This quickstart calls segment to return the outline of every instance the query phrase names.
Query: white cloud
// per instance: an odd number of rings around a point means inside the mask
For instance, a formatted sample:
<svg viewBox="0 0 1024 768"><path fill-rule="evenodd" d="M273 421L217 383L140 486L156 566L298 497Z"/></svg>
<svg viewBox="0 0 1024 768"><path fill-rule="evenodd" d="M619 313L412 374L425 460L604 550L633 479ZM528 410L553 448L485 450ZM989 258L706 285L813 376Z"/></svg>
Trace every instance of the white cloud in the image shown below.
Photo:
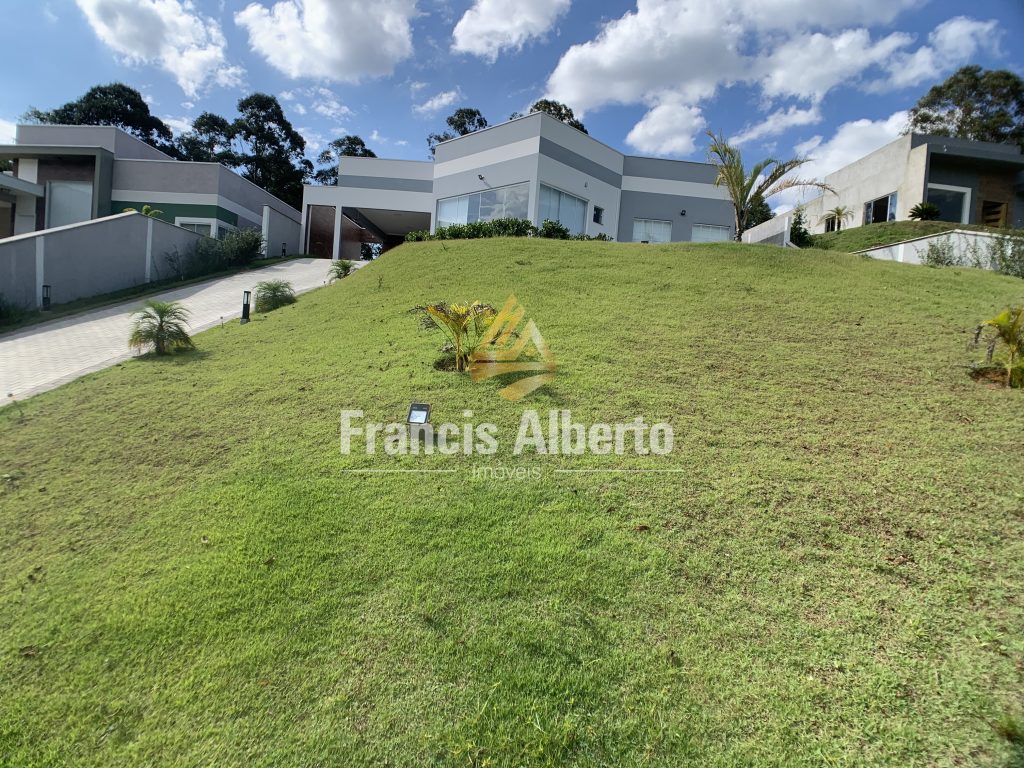
<svg viewBox="0 0 1024 768"><path fill-rule="evenodd" d="M16 128L16 122L0 118L0 144L13 144L15 140Z"/></svg>
<svg viewBox="0 0 1024 768"><path fill-rule="evenodd" d="M738 84L757 86L769 107L774 99L793 96L804 103L776 108L762 123L747 127L739 136L742 142L771 136L798 125L809 125L821 121L816 106L833 89L843 86L860 86L885 72L892 61L909 52L914 36L900 32L872 33L873 28L891 23L900 13L920 5L913 0L861 0L851 3L823 3L818 0L636 0L635 9L604 23L597 35L566 50L548 77L545 95L570 105L578 115L610 104L643 105L649 110L630 134L638 145L682 148L696 145L695 136L668 138L662 115L675 111L684 117L677 131L696 130L703 124L693 116L721 89ZM969 51L981 28L964 21L933 33L935 49L942 39L947 56Z"/></svg>
<svg viewBox="0 0 1024 768"><path fill-rule="evenodd" d="M176 134L180 135L188 132L192 130L193 120L189 117L184 117L164 116L160 119L173 130Z"/></svg>
<svg viewBox="0 0 1024 768"><path fill-rule="evenodd" d="M459 99L463 97L460 88L456 88L451 90L440 92L423 103L413 107L414 112L421 115L431 115L454 104Z"/></svg>
<svg viewBox="0 0 1024 768"><path fill-rule="evenodd" d="M235 23L247 30L251 48L266 59L272 66L291 78L309 77L354 83L366 78L390 75L398 63L412 55L413 49L410 21L416 13L416 0L376 0L370 5L360 0L280 0L268 8L259 3L252 3L235 15Z"/></svg>
<svg viewBox="0 0 1024 768"><path fill-rule="evenodd" d="M226 56L226 41L219 25L213 18L200 15L191 0L76 0L93 30L103 43L124 57L127 62L155 64L172 74L180 87L188 96L193 97L211 84L232 87L241 85L244 69L228 63Z"/></svg>
<svg viewBox="0 0 1024 768"><path fill-rule="evenodd" d="M679 103L663 103L654 107L635 125L626 138L628 144L641 152L660 155L687 155L695 150L694 136L705 127L705 121L699 108Z"/></svg>
<svg viewBox="0 0 1024 768"><path fill-rule="evenodd" d="M794 106L785 109L779 109L767 116L762 122L746 128L738 134L728 139L731 144L738 146L767 137L777 135L792 127L817 124L823 119L819 108L814 106L804 109Z"/></svg>
<svg viewBox="0 0 1024 768"><path fill-rule="evenodd" d="M381 135L377 129L374 129L371 133L369 137L370 141L376 143L380 144L387 143L388 139Z"/></svg>
<svg viewBox="0 0 1024 768"><path fill-rule="evenodd" d="M403 147L408 145L408 141L404 140L398 140L394 142L396 146L400 146Z"/></svg>
<svg viewBox="0 0 1024 768"><path fill-rule="evenodd" d="M886 65L888 76L885 80L874 83L869 90L878 91L911 87L931 81L936 81L945 73L971 60L980 48L996 46L1001 35L998 22L994 20L979 21L962 16L958 16L937 26L929 36L927 45L922 46L912 53L904 53L894 56Z"/></svg>
<svg viewBox="0 0 1024 768"><path fill-rule="evenodd" d="M467 10L455 27L453 33L452 51L473 54L494 63L502 49L520 50L530 39L541 37L549 31L559 17L568 11L572 0L476 0L473 6Z"/></svg>
<svg viewBox="0 0 1024 768"><path fill-rule="evenodd" d="M896 51L912 42L912 37L903 33L894 33L874 42L866 29L845 30L834 36L818 33L798 35L776 48L760 65L767 71L762 80L763 91L768 97L794 96L819 102L829 90L842 83L851 81L868 68L886 62Z"/></svg>
<svg viewBox="0 0 1024 768"><path fill-rule="evenodd" d="M898 111L886 118L878 120L861 119L847 122L839 126L834 135L826 141L820 134L794 147L795 156L809 158L809 162L796 171L800 177L822 179L829 174L873 152L898 138L908 122L908 112ZM805 190L795 189L782 193L771 200L772 206L790 207L804 200L817 196L818 192L810 188Z"/></svg>
<svg viewBox="0 0 1024 768"><path fill-rule="evenodd" d="M320 87L313 90L312 95L314 99L313 108L316 113L333 120L338 121L353 114L352 110L340 103L335 94L330 90L324 87Z"/></svg>

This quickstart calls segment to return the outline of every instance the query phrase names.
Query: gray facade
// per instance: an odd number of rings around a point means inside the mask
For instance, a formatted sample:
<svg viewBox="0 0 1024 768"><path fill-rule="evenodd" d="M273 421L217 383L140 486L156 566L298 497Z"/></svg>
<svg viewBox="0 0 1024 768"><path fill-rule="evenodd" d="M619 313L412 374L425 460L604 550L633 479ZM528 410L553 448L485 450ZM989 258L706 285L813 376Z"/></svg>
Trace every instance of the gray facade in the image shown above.
<svg viewBox="0 0 1024 768"><path fill-rule="evenodd" d="M627 156L543 113L536 113L439 144L432 162L342 158L337 187L305 187L303 211L304 243L334 242L327 254L336 258L351 251L344 241L350 231L385 243L396 242L412 229L433 229L442 224L511 216L540 225L545 218L557 218L573 232L630 242L640 230L649 238L677 241L732 238L734 218L726 190L715 186L715 167L701 163ZM327 227L333 213L337 225Z"/></svg>
<svg viewBox="0 0 1024 768"><path fill-rule="evenodd" d="M290 206L220 164L178 161L117 128L105 126L23 125L17 128L17 144L0 148L0 159L12 159L16 167L13 176L0 174L0 199L11 209L9 234L18 235L121 213L127 209L141 210L146 204L159 211L158 219L216 238L236 229L274 230L275 241L294 243L298 249L300 214ZM274 222L265 221L265 211L274 212ZM88 206L83 202L88 194Z"/></svg>
<svg viewBox="0 0 1024 768"><path fill-rule="evenodd" d="M823 181L834 190L815 197L804 205L806 226L812 234L834 230L836 223L830 212L840 205L851 213L841 224L844 229L882 221L907 220L914 205L931 201L942 209L941 220L956 224L983 224L1006 228L1024 228L1024 157L1017 146L909 133L825 177ZM776 236L779 222L772 220L744 233L744 242L762 242Z"/></svg>

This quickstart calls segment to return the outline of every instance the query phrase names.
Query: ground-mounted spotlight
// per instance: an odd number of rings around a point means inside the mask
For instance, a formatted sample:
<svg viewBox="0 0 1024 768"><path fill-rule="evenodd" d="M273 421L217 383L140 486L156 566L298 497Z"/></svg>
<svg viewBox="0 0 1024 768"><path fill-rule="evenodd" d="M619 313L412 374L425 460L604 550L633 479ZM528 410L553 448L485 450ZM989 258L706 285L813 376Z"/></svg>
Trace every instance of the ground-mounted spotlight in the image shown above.
<svg viewBox="0 0 1024 768"><path fill-rule="evenodd" d="M432 425L430 424L431 404L427 403L413 402L410 405L407 417L407 423L409 427L410 438L414 440L421 439L425 441L429 440L432 436Z"/></svg>

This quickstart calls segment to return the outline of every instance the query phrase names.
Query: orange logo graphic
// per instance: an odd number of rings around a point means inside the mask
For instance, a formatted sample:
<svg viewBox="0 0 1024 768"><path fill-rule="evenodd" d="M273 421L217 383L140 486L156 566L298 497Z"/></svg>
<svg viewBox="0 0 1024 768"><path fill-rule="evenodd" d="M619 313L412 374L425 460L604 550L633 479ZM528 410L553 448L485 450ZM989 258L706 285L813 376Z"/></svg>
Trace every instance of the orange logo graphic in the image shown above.
<svg viewBox="0 0 1024 768"><path fill-rule="evenodd" d="M510 401L517 401L553 380L556 367L555 360L533 320L528 320L520 332L519 328L525 317L525 310L519 303L515 296L511 295L492 321L480 342L470 356L470 376L475 383L494 377L526 372L532 375L520 378L499 391L499 395ZM535 354L531 354L527 349L531 344Z"/></svg>

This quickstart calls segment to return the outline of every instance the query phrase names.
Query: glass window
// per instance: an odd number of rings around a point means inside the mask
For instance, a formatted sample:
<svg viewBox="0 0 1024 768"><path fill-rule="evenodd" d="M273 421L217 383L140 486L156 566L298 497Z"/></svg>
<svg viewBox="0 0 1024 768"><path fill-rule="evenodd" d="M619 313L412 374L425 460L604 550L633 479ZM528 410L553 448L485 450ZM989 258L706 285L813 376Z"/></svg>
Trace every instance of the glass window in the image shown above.
<svg viewBox="0 0 1024 768"><path fill-rule="evenodd" d="M593 222L597 224L603 224L603 217L604 209L595 205L593 215Z"/></svg>
<svg viewBox="0 0 1024 768"><path fill-rule="evenodd" d="M212 224L182 222L179 226L190 231L209 237L212 235Z"/></svg>
<svg viewBox="0 0 1024 768"><path fill-rule="evenodd" d="M693 242L714 242L729 241L732 228L726 226L702 224L694 224L692 227L692 234L691 238Z"/></svg>
<svg viewBox="0 0 1024 768"><path fill-rule="evenodd" d="M667 243L671 241L671 232L672 226L670 221L662 220L640 219L634 219L633 234L633 242Z"/></svg>
<svg viewBox="0 0 1024 768"><path fill-rule="evenodd" d="M944 189L929 185L927 197L927 201L936 205L940 211L939 220L958 223L967 223L965 213L967 198L967 192L960 190Z"/></svg>
<svg viewBox="0 0 1024 768"><path fill-rule="evenodd" d="M89 220L92 216L92 184L88 182L53 181L48 184L48 227L57 227Z"/></svg>
<svg viewBox="0 0 1024 768"><path fill-rule="evenodd" d="M897 195L895 192L890 194L876 199L865 204L864 209L864 224L892 221L896 220Z"/></svg>
<svg viewBox="0 0 1024 768"><path fill-rule="evenodd" d="M571 234L582 234L585 229L587 205L587 201L541 184L540 193L540 206L538 218L539 225L548 219L559 222L569 230Z"/></svg>
<svg viewBox="0 0 1024 768"><path fill-rule="evenodd" d="M493 189L438 201L436 226L441 227L456 224L464 224L503 218L511 218L528 219L529 186L525 183L511 186Z"/></svg>

